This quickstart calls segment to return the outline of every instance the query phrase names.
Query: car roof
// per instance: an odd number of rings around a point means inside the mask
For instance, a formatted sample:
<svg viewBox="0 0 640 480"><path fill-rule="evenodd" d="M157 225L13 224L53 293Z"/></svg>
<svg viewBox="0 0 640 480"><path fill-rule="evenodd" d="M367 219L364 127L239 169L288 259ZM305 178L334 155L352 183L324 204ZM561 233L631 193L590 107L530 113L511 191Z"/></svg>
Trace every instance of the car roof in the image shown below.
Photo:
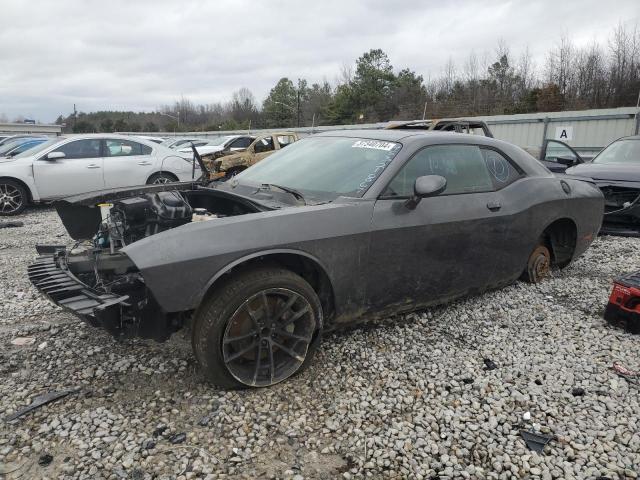
<svg viewBox="0 0 640 480"><path fill-rule="evenodd" d="M451 132L436 131L414 130L392 129L350 129L346 130L339 130L324 132L314 135L315 136L341 137L354 138L362 138L385 141L392 141L397 142L410 137L427 138L435 140L445 140L451 138L450 135L456 135L456 138L464 135L470 138L480 138L476 135L470 135Z"/></svg>

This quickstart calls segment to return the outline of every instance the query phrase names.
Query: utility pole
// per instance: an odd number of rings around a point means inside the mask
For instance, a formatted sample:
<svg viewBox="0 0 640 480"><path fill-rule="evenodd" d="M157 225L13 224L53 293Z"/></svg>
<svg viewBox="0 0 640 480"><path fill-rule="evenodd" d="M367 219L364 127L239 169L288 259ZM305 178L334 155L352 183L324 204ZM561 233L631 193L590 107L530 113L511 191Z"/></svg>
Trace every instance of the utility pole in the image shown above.
<svg viewBox="0 0 640 480"><path fill-rule="evenodd" d="M297 126L299 129L300 125L300 89L298 86L297 93Z"/></svg>
<svg viewBox="0 0 640 480"><path fill-rule="evenodd" d="M77 115L76 105L74 102L73 109L73 131L75 131Z"/></svg>

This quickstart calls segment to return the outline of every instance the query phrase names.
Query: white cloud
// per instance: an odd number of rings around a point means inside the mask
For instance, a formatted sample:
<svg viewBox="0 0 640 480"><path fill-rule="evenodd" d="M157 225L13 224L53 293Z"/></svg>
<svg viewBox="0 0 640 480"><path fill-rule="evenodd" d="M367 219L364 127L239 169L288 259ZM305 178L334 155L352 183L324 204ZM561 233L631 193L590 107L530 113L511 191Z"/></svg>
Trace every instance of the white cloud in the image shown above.
<svg viewBox="0 0 640 480"><path fill-rule="evenodd" d="M298 2L281 0L272 2L226 1L214 2L59 0L3 0L0 21L0 111L11 118L20 114L47 122L71 111L75 102L82 112L104 109L151 110L184 96L199 103L227 100L241 85L249 88L261 100L281 76L306 78L311 82L336 79L343 64L351 64L364 52L372 48L383 48L396 68L408 67L425 76L437 77L449 58L461 66L471 50L492 55L500 38L517 54L528 46L536 61L541 64L547 51L565 34L579 44L605 40L620 19L633 24L638 21L637 0L617 1L615 7L597 0L565 2L545 1L532 2L506 1L411 2L349 1Z"/></svg>

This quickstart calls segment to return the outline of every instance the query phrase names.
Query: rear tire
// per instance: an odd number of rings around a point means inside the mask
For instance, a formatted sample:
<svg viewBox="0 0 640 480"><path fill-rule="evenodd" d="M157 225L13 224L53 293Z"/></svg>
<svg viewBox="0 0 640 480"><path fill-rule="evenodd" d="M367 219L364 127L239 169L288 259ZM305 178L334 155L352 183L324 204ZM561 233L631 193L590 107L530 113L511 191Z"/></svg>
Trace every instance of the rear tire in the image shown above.
<svg viewBox="0 0 640 480"><path fill-rule="evenodd" d="M196 313L192 333L192 344L195 356L208 380L224 388L265 387L278 383L303 370L310 362L319 344L322 327L322 308L316 292L304 279L291 271L274 266L247 270L228 280L203 303Z"/></svg>
<svg viewBox="0 0 640 480"><path fill-rule="evenodd" d="M0 179L0 216L13 216L18 215L23 212L27 205L29 199L27 191L20 183L9 179Z"/></svg>
<svg viewBox="0 0 640 480"><path fill-rule="evenodd" d="M539 283L546 278L549 274L551 266L551 254L549 248L542 242L540 242L529 256L526 268L521 277L521 279L530 283Z"/></svg>
<svg viewBox="0 0 640 480"><path fill-rule="evenodd" d="M156 173L151 175L147 181L147 185L156 184L162 184L176 182L178 181L178 178L174 175L170 173L165 172Z"/></svg>

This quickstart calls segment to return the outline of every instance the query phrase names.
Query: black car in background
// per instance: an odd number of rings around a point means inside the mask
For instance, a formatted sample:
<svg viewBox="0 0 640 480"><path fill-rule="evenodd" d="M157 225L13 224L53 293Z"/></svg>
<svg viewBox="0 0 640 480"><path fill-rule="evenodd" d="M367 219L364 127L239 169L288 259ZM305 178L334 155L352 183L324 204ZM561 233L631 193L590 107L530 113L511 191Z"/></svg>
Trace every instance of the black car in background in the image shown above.
<svg viewBox="0 0 640 480"><path fill-rule="evenodd" d="M556 177L522 149L486 136L395 129L328 132L302 139L277 152L224 183L176 183L90 193L58 202L55 206L70 236L79 242L75 248L38 247L42 256L28 269L31 282L58 305L117 336L132 335L163 340L184 326L191 326L193 351L209 380L226 387L272 385L287 378L308 365L324 331L363 320L406 312L512 283L520 277L535 283L545 277L551 266L564 267L586 250L602 225L603 194L591 182Z"/></svg>
<svg viewBox="0 0 640 480"><path fill-rule="evenodd" d="M640 136L631 136L621 138L610 144L597 155L592 161L579 164L567 169L565 174L580 177L587 177L593 180L601 190L605 198L605 212L603 225L601 233L629 236L640 236Z"/></svg>

